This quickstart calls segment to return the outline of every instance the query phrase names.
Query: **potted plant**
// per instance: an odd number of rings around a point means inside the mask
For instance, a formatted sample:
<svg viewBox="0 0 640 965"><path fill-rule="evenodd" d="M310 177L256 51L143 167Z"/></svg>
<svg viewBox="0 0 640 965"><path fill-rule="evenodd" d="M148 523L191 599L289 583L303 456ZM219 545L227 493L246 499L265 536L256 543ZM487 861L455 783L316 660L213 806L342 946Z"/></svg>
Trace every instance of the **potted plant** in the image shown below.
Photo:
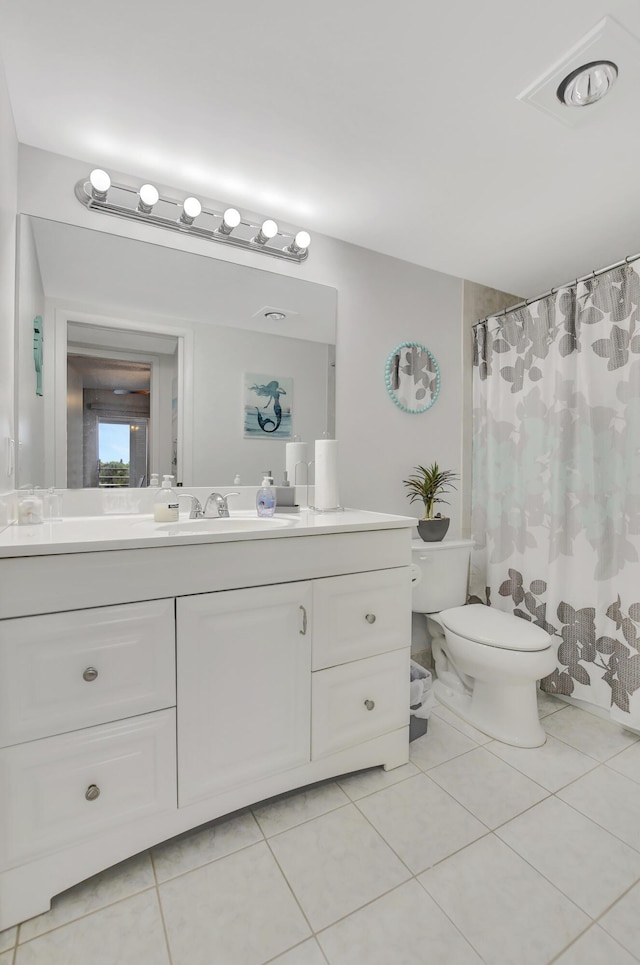
<svg viewBox="0 0 640 965"><path fill-rule="evenodd" d="M403 484L409 489L408 497L411 503L417 500L423 501L424 507L424 516L417 522L420 537L426 541L439 541L443 539L448 529L450 522L449 518L435 513L435 505L439 503L449 503L442 495L456 489L454 482L458 480L457 474L450 470L441 470L435 462L429 467L420 466L414 467L414 473L407 479L403 480Z"/></svg>

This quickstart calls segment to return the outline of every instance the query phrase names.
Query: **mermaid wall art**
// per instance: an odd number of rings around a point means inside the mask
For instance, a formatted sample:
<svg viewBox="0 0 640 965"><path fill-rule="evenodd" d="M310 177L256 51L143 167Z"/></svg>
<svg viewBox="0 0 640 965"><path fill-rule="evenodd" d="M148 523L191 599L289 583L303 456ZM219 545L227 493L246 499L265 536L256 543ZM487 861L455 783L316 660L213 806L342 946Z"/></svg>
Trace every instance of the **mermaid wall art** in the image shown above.
<svg viewBox="0 0 640 965"><path fill-rule="evenodd" d="M244 375L244 438L267 438L288 439L292 438L292 404L293 378L249 373Z"/></svg>

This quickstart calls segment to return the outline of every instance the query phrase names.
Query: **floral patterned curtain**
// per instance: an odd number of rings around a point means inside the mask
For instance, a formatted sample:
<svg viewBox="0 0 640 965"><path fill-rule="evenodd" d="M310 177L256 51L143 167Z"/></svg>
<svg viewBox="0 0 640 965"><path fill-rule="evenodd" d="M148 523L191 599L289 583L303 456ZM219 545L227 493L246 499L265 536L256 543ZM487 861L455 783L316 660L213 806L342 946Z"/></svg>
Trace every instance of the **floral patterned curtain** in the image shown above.
<svg viewBox="0 0 640 965"><path fill-rule="evenodd" d="M474 353L474 434L472 524L475 547L471 587L477 598L540 626L552 634L557 650L557 669L541 683L546 692L564 694L609 709L613 718L640 729L640 276L634 266L627 265L561 290L525 307L476 325Z"/></svg>

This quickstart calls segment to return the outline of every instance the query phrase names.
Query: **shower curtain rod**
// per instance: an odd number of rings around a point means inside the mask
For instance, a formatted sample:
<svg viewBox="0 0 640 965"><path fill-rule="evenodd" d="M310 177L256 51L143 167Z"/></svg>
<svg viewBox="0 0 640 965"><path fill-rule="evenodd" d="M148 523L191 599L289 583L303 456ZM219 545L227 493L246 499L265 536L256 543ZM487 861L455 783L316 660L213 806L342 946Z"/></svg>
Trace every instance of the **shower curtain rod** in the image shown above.
<svg viewBox="0 0 640 965"><path fill-rule="evenodd" d="M473 329L485 323L491 318L497 319L513 311L523 308L540 300L553 295L561 288L565 288L573 285L577 286L581 282L597 277L608 272L640 259L640 253L638 253L599 270L590 272L585 275L563 285L557 286L542 294L532 298L521 301L499 312L491 314L480 320L472 326Z"/></svg>

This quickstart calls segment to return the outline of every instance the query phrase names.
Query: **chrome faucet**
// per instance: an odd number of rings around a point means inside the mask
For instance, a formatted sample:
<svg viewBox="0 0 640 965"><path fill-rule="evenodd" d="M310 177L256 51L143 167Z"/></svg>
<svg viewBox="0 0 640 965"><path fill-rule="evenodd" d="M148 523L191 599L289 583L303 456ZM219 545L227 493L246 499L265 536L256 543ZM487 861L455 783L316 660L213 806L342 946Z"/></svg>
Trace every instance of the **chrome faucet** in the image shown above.
<svg viewBox="0 0 640 965"><path fill-rule="evenodd" d="M224 495L217 492L213 492L208 497L205 503L203 515L208 518L211 515L223 518L228 518L230 515L227 500L230 496L234 496L241 495L237 492L231 492ZM208 509L210 502L214 502L216 509L216 513L208 514Z"/></svg>
<svg viewBox="0 0 640 965"><path fill-rule="evenodd" d="M197 497L189 493L183 492L178 493L178 498L189 498L192 502L189 517L189 519L197 519L204 518L205 513L199 500Z"/></svg>

